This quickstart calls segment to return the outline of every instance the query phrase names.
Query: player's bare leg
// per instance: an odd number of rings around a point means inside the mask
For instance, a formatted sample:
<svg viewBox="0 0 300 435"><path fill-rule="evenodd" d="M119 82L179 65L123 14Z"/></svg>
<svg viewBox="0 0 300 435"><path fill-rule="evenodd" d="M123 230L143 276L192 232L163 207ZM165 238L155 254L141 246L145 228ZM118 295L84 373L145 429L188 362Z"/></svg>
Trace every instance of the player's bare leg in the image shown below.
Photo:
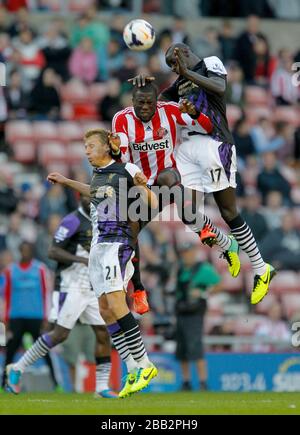
<svg viewBox="0 0 300 435"><path fill-rule="evenodd" d="M157 182L159 186L166 186L170 188L177 186L181 192L181 196L178 197L179 201L176 201L177 197L175 194L175 203L176 203L179 215L183 223L189 226L194 232L198 234L203 244L204 243L211 247L215 244L219 246L223 252L223 255L227 262L229 271L233 277L238 276L240 269L240 265L238 245L234 238L225 234L216 227L212 227L210 219L204 214L199 211L199 204L203 203L203 193L185 187L180 183L181 178L179 172L175 169L169 168L160 172L158 176Z"/></svg>
<svg viewBox="0 0 300 435"><path fill-rule="evenodd" d="M275 276L276 272L272 266L264 262L254 237L250 228L238 212L236 202L235 188L229 188L214 193L214 197L223 218L230 228L231 232L237 241L240 247L249 257L255 274L254 281L254 285L251 297L251 303L255 304L261 301L267 293L271 279ZM214 228L213 223L212 226Z"/></svg>
<svg viewBox="0 0 300 435"><path fill-rule="evenodd" d="M152 378L157 375L157 369L151 362L148 357L140 332L138 325L127 305L126 298L126 292L122 290L104 294L100 297L99 302L100 313L103 317L108 326L108 330L115 345L120 354L121 358L125 361L128 371L125 384L119 395L120 399L133 393L141 390L147 386Z"/></svg>

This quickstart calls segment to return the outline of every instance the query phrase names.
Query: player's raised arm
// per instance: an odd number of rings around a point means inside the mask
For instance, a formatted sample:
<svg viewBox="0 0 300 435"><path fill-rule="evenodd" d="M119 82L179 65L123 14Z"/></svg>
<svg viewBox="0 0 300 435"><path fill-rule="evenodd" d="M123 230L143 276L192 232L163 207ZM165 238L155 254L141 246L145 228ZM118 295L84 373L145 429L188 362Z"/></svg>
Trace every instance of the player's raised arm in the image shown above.
<svg viewBox="0 0 300 435"><path fill-rule="evenodd" d="M185 50L188 50L188 48L175 48L173 56L175 60L176 65L174 66L179 75L184 77L205 90L209 92L218 93L216 94L223 95L226 90L226 82L225 78L220 75L218 76L214 74L210 77L206 77L188 68L186 60L186 55ZM216 64L216 70L221 72L222 67ZM169 62L174 62L170 60Z"/></svg>
<svg viewBox="0 0 300 435"><path fill-rule="evenodd" d="M68 178L59 173L55 172L52 173L51 173L47 176L47 180L52 184L56 184L57 183L70 188L76 191L85 196L91 197L90 196L90 185L82 183L79 182Z"/></svg>
<svg viewBox="0 0 300 435"><path fill-rule="evenodd" d="M143 201L151 207L151 208L156 209L158 206L158 200L156 194L147 187L147 177L141 172L137 172L139 173L136 173L133 179L135 186L141 187L140 188Z"/></svg>

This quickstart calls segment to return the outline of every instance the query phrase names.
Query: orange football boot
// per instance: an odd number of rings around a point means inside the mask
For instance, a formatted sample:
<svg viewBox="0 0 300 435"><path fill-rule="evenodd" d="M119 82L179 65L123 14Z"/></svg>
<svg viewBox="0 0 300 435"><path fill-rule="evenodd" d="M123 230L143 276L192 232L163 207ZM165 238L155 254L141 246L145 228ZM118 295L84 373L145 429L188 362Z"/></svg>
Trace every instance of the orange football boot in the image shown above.
<svg viewBox="0 0 300 435"><path fill-rule="evenodd" d="M150 311L150 309L147 298L147 294L145 290L136 290L131 296L133 299L133 308L135 312L141 315L146 313L146 312Z"/></svg>

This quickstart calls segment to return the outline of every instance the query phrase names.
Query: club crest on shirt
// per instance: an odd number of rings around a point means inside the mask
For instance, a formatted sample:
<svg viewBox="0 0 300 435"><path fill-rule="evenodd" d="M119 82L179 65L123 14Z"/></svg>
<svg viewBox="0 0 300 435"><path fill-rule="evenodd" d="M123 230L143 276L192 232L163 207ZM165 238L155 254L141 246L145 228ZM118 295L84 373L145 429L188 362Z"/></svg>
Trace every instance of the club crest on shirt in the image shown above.
<svg viewBox="0 0 300 435"><path fill-rule="evenodd" d="M161 139L165 137L167 134L168 136L168 130L166 128L162 127L160 127L157 131L156 133L157 139Z"/></svg>
<svg viewBox="0 0 300 435"><path fill-rule="evenodd" d="M114 188L111 186L102 186L98 188L95 197L98 199L103 199L110 197L110 198L114 196L115 192Z"/></svg>

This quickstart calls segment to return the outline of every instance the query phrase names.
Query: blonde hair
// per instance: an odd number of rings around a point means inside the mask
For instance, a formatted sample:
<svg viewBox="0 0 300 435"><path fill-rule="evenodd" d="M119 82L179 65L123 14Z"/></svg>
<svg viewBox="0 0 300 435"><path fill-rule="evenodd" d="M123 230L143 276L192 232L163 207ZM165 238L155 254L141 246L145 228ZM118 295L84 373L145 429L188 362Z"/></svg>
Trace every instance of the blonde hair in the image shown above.
<svg viewBox="0 0 300 435"><path fill-rule="evenodd" d="M98 128L100 129L92 129L87 131L84 136L84 140L85 140L94 135L98 136L102 144L108 144L108 138L109 132L106 130L102 128Z"/></svg>

